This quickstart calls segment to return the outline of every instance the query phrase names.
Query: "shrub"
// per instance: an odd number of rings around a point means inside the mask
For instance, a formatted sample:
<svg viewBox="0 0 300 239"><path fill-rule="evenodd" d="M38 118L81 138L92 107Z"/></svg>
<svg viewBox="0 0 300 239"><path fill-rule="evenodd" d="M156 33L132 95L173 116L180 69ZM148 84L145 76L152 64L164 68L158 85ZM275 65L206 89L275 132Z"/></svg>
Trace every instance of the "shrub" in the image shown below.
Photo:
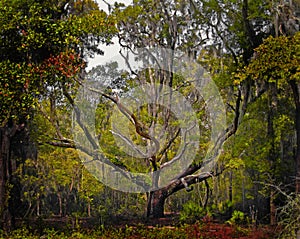
<svg viewBox="0 0 300 239"><path fill-rule="evenodd" d="M278 209L279 213L279 225L282 229L280 234L278 238L286 239L290 239L299 238L300 222L300 195L291 194L287 194L281 191L286 198L287 198L286 203L284 206ZM298 231L298 236L297 234Z"/></svg>
<svg viewBox="0 0 300 239"><path fill-rule="evenodd" d="M231 218L227 221L225 222L231 225L239 225L243 224L245 219L245 215L244 213L240 211L234 210L234 211Z"/></svg>
<svg viewBox="0 0 300 239"><path fill-rule="evenodd" d="M180 221L182 222L186 222L191 223L204 217L208 212L205 208L202 207L198 204L194 202L190 201L183 205L183 208L181 212L180 213Z"/></svg>

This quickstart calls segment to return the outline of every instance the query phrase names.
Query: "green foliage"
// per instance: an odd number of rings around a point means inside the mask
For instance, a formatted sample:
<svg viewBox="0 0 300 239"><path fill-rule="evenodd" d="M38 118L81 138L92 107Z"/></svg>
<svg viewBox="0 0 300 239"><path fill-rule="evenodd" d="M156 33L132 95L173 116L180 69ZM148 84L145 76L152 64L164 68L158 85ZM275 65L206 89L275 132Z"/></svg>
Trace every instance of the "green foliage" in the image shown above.
<svg viewBox="0 0 300 239"><path fill-rule="evenodd" d="M98 52L96 43L103 42L109 43L112 35L116 32L114 26L114 21L110 18L102 11L94 9L78 15L69 14L58 7L64 2L55 3L54 1L44 2L38 2L29 0L21 1L14 1L8 0L0 2L0 45L1 49L0 64L0 98L1 102L0 121L2 126L6 123L8 119L23 120L31 116L38 99L48 96L50 87L65 87L69 88L74 85L73 78L79 74L85 67L83 58L89 53ZM76 1L77 7L87 1Z"/></svg>
<svg viewBox="0 0 300 239"><path fill-rule="evenodd" d="M246 77L250 76L259 83L261 84L264 82L276 83L280 89L284 89L284 88L290 80L294 80L298 81L300 74L300 33L296 33L293 37L288 37L282 36L277 38L271 37L267 39L257 48L254 60L245 69L245 74L241 78L243 81Z"/></svg>
<svg viewBox="0 0 300 239"><path fill-rule="evenodd" d="M38 216L45 213L50 214L50 212L57 214L61 213L66 214L72 214L72 210L75 210L81 214L86 215L87 209L78 207L79 205L75 207L67 204L72 197L78 198L82 204L88 204L93 205L93 198L95 197L103 191L103 185L98 182L83 166L79 160L76 150L72 149L63 149L58 148L50 150L49 149L44 152L40 149L39 157L35 160L27 160L24 165L21 165L17 171L16 174L20 179L21 184L23 185L22 194L22 198L23 202L27 202L30 206L27 210L31 217L34 211ZM48 204L47 200L59 200L60 196L64 204L55 203L52 208L52 206ZM45 205L47 206L34 210L38 205ZM92 206L92 214L95 207ZM66 209L68 208L72 209L69 211Z"/></svg>
<svg viewBox="0 0 300 239"><path fill-rule="evenodd" d="M237 224L240 225L238 224L243 224L245 219L245 215L244 213L240 211L234 210L233 214L232 212L232 217L227 221L225 222L231 225Z"/></svg>
<svg viewBox="0 0 300 239"><path fill-rule="evenodd" d="M16 119L29 118L31 114L30 115L30 110L33 106L35 102L35 97L38 93L37 89L32 85L28 85L30 80L33 84L38 84L37 79L32 77L32 72L33 68L24 63L19 64L8 61L2 61L0 64L0 95L1 107L0 126L6 125L8 118Z"/></svg>
<svg viewBox="0 0 300 239"><path fill-rule="evenodd" d="M180 213L180 221L183 222L193 222L202 218L208 213L207 209L192 201L188 201L188 202L182 205L183 208Z"/></svg>
<svg viewBox="0 0 300 239"><path fill-rule="evenodd" d="M42 234L32 233L31 230L24 228L16 230L9 234L4 233L5 238L18 239L35 239L39 238L64 239L92 239L96 238L107 239L132 238L138 238L161 239L169 238L180 239L226 239L237 238L254 239L272 239L277 235L268 228L263 228L255 230L250 230L247 228L237 227L233 227L225 225L208 223L204 224L200 223L196 223L191 225L187 224L180 226L148 226L140 224L133 226L123 225L119 227L111 228L113 227L105 228L101 227L98 229L78 229L65 232L62 232L51 229L45 229Z"/></svg>
<svg viewBox="0 0 300 239"><path fill-rule="evenodd" d="M30 238L35 239L39 238L39 237L30 232L27 228L21 228L16 230L15 230L12 232L10 237L12 238L21 239L25 239Z"/></svg>

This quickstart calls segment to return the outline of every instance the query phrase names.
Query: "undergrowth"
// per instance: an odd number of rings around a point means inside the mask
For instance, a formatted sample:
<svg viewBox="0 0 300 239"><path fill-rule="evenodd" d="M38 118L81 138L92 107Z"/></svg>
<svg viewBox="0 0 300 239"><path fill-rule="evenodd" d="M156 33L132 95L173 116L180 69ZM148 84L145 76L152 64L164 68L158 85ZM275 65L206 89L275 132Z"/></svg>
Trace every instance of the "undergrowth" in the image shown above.
<svg viewBox="0 0 300 239"><path fill-rule="evenodd" d="M180 239L230 239L234 238L247 239L271 239L275 238L275 235L270 228L250 228L233 225L220 224L209 222L200 222L200 221L193 224L187 224L179 226L148 226L141 224L134 226L127 226L127 225L115 227L108 227L100 226L99 228L89 229L73 229L60 231L52 229L46 228L42 232L38 232L29 228L20 228L15 230L10 233L0 232L0 237L4 239L94 239L98 238L105 239L114 239L125 238L132 239L136 238L157 239L165 239L169 238Z"/></svg>

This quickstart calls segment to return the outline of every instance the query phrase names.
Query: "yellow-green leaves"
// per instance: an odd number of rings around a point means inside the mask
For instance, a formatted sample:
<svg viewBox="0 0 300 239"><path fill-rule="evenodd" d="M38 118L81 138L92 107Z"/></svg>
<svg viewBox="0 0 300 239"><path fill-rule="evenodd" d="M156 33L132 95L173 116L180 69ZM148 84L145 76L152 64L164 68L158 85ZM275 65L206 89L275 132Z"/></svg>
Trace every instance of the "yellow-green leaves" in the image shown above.
<svg viewBox="0 0 300 239"><path fill-rule="evenodd" d="M300 64L300 32L293 37L287 37L283 36L276 38L270 37L264 41L264 43L257 48L255 52L254 58L247 68L245 70L245 75L249 76L253 79L258 81L277 82L280 88L290 80L299 80Z"/></svg>

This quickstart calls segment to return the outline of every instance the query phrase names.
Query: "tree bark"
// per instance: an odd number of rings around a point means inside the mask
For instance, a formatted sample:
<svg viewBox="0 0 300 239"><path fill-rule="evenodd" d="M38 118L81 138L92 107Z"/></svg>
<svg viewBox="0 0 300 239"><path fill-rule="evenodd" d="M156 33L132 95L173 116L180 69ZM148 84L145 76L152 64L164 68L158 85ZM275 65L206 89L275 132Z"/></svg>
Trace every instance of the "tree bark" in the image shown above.
<svg viewBox="0 0 300 239"><path fill-rule="evenodd" d="M299 195L300 193L300 84L295 82L293 82L293 90L296 107L295 116L295 122L297 142L296 151L296 190L295 188L296 195ZM297 239L300 239L300 229L298 229L296 233L297 233Z"/></svg>
<svg viewBox="0 0 300 239"><path fill-rule="evenodd" d="M290 83L293 93L294 100L295 104L295 119L296 139L297 144L296 147L296 153L295 157L296 163L296 175L295 190L296 194L300 194L300 84L296 82L293 80L291 80Z"/></svg>
<svg viewBox="0 0 300 239"><path fill-rule="evenodd" d="M300 101L296 110L296 127L297 141L296 158L297 171L296 174L296 193L299 194L300 194Z"/></svg>
<svg viewBox="0 0 300 239"><path fill-rule="evenodd" d="M229 173L229 184L230 182L229 187L229 201L231 204L232 205L233 205L233 174L231 170ZM231 206L229 209L230 216L232 216L233 212L233 207Z"/></svg>
<svg viewBox="0 0 300 239"><path fill-rule="evenodd" d="M148 200L147 211L147 218L160 218L164 217L164 207L166 198L167 188L163 188L155 191L150 192Z"/></svg>
<svg viewBox="0 0 300 239"><path fill-rule="evenodd" d="M10 221L7 198L7 192L6 187L8 179L7 176L7 167L9 156L10 141L7 134L6 128L1 128L0 135L0 140L1 144L0 153L0 199L1 219L1 227L6 230L8 226L9 228L9 221Z"/></svg>
<svg viewBox="0 0 300 239"><path fill-rule="evenodd" d="M36 214L39 218L40 214L40 197L37 198L36 209Z"/></svg>
<svg viewBox="0 0 300 239"><path fill-rule="evenodd" d="M88 216L89 217L91 217L91 203L89 199L87 208Z"/></svg>
<svg viewBox="0 0 300 239"><path fill-rule="evenodd" d="M204 181L213 176L217 176L223 172L221 171L213 175L209 172L200 174L190 175L190 173L196 172L199 166L192 166L185 171L182 175L165 187L155 191L150 192L148 197L147 212L147 218L160 218L164 217L164 208L165 202L168 197L181 190L184 189L188 192L194 189L191 185Z"/></svg>
<svg viewBox="0 0 300 239"><path fill-rule="evenodd" d="M13 124L8 124L0 128L0 214L1 226L4 230L9 231L13 226L13 216L9 207L9 198L8 183L10 182L10 178L12 174L11 155L10 156L11 141L12 137L16 134L16 126Z"/></svg>
<svg viewBox="0 0 300 239"><path fill-rule="evenodd" d="M63 208L62 197L60 193L57 193L58 202L59 206L59 216L61 216L62 218L63 214Z"/></svg>
<svg viewBox="0 0 300 239"><path fill-rule="evenodd" d="M270 196L270 225L276 225L276 206L274 200L275 202L275 195L276 193L274 189L271 189Z"/></svg>
<svg viewBox="0 0 300 239"><path fill-rule="evenodd" d="M249 19L249 5L248 0L243 0L242 5L242 9L243 23L244 31L246 35L247 45L244 47L243 60L245 64L248 64L252 56L253 56L254 50L257 47L262 43L262 36L257 35L255 32L254 28Z"/></svg>
<svg viewBox="0 0 300 239"><path fill-rule="evenodd" d="M270 167L270 174L271 180L275 182L275 178L276 178L274 174L276 170L276 159L275 138L274 119L276 114L277 108L277 92L276 85L272 84L269 85L270 90L269 95L269 101L268 105L269 109L268 112L267 133L268 140L270 144L268 159ZM276 197L276 193L273 187L270 190L270 224L272 225L276 225L276 211L277 207L275 201Z"/></svg>

